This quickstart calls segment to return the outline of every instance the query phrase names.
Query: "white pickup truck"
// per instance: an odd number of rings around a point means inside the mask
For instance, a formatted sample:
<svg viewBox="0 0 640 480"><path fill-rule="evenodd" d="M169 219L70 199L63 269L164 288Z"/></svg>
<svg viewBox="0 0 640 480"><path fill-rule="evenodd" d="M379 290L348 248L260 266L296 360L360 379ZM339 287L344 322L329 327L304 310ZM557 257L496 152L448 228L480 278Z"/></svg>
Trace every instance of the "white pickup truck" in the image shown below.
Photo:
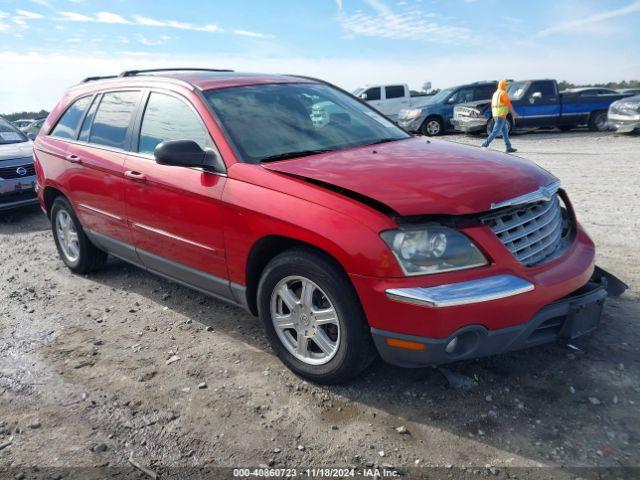
<svg viewBox="0 0 640 480"><path fill-rule="evenodd" d="M362 99L392 120L397 121L399 112L402 110L416 108L421 106L428 102L431 96L421 96L411 97L410 90L407 84L389 84L387 85L368 85L353 91L353 95Z"/></svg>

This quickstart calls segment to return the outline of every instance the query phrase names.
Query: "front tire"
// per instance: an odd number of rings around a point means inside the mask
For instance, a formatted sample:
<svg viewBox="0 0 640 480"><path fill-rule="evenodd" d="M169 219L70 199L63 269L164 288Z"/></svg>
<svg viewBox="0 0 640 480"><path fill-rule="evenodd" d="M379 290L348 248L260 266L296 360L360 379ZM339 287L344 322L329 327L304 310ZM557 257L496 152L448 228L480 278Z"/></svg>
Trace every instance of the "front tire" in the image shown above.
<svg viewBox="0 0 640 480"><path fill-rule="evenodd" d="M492 131L495 124L494 118L490 118L486 126L486 135L488 136ZM513 131L513 121L509 116L507 119L508 134L511 135ZM497 138L502 138L502 133L498 134Z"/></svg>
<svg viewBox="0 0 640 480"><path fill-rule="evenodd" d="M59 197L54 201L51 211L51 222L54 239L59 255L65 264L72 272L82 274L96 270L104 265L107 258L107 254L93 245L86 235L69 201L63 197Z"/></svg>
<svg viewBox="0 0 640 480"><path fill-rule="evenodd" d="M438 117L428 117L423 123L421 127L421 131L424 135L429 136L438 136L443 134L444 128L443 120Z"/></svg>
<svg viewBox="0 0 640 480"><path fill-rule="evenodd" d="M602 132L608 130L607 119L607 111L599 111L592 113L588 123L589 130L595 132Z"/></svg>
<svg viewBox="0 0 640 480"><path fill-rule="evenodd" d="M330 258L323 254L305 248L296 248L285 252L272 259L265 268L258 287L258 309L268 340L281 361L296 374L319 383L335 384L346 382L364 371L376 357L376 353L365 316L353 286L340 267Z"/></svg>

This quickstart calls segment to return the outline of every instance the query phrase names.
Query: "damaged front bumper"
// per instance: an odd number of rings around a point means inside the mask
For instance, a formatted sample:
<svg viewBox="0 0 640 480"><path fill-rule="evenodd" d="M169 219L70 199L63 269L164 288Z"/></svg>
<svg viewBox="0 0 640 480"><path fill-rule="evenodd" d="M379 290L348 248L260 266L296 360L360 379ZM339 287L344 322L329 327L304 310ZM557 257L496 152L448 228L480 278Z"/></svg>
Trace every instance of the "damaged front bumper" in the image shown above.
<svg viewBox="0 0 640 480"><path fill-rule="evenodd" d="M487 118L481 117L454 117L451 122L455 130L467 133L473 132L484 131L486 128L487 122Z"/></svg>
<svg viewBox="0 0 640 480"><path fill-rule="evenodd" d="M418 367L448 363L456 361L493 355L523 349L559 340L569 340L590 332L596 328L599 323L605 300L608 295L619 296L628 286L607 272L597 267L593 275L587 284L571 294L540 309L528 322L510 327L490 330L481 325L468 325L454 332L446 338L431 338L400 334L372 328L373 339L382 358L389 363L405 367ZM438 305L423 304L433 308L446 308L448 304ZM414 292L420 297L420 301L424 300L425 292ZM407 297L395 300L407 302ZM506 289L515 287L505 284Z"/></svg>

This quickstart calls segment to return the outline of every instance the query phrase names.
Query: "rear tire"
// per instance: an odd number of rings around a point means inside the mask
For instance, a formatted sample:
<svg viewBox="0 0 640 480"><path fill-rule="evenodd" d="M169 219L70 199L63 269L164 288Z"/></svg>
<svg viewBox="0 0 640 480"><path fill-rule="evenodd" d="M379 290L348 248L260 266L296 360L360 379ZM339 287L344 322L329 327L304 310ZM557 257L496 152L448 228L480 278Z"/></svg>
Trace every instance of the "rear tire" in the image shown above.
<svg viewBox="0 0 640 480"><path fill-rule="evenodd" d="M441 135L444 131L444 125L442 119L438 117L428 117L423 123L421 127L421 131L424 135L429 136L437 136Z"/></svg>
<svg viewBox="0 0 640 480"><path fill-rule="evenodd" d="M364 371L376 357L376 351L364 313L354 288L346 275L333 259L321 253L306 248L295 248L282 253L272 259L265 268L258 286L258 310L271 346L283 363L296 374L318 383L334 384L346 382ZM326 314L322 318L317 312L331 312Z"/></svg>
<svg viewBox="0 0 640 480"><path fill-rule="evenodd" d="M607 119L607 111L597 111L592 113L589 120L588 125L589 130L595 132L602 132L608 130Z"/></svg>
<svg viewBox="0 0 640 480"><path fill-rule="evenodd" d="M51 222L54 239L59 255L65 264L72 272L82 274L96 270L103 266L107 259L107 253L94 246L86 235L69 201L61 196L55 199L51 209Z"/></svg>

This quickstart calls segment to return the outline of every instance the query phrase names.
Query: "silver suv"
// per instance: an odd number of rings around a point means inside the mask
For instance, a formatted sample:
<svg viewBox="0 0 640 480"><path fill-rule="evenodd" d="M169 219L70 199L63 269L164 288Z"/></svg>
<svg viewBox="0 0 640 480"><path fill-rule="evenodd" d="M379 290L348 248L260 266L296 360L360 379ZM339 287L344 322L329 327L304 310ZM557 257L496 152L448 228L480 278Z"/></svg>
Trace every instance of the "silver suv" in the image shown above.
<svg viewBox="0 0 640 480"><path fill-rule="evenodd" d="M33 161L33 144L24 133L0 116L0 211L37 204L37 199L35 193L35 183L36 179Z"/></svg>

